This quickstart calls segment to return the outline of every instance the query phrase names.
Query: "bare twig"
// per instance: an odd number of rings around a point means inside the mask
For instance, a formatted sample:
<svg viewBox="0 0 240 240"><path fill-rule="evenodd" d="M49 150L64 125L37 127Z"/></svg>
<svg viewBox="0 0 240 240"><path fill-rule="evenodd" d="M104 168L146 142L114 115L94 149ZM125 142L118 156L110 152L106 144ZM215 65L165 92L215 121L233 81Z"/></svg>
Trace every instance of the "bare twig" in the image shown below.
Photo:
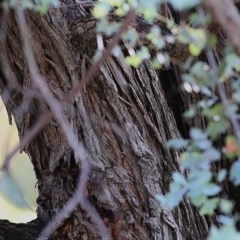
<svg viewBox="0 0 240 240"><path fill-rule="evenodd" d="M42 95L48 104L52 112L46 113L30 132L22 141L21 146L22 148L28 142L32 140L33 138L52 117L54 115L56 119L59 123L64 133L78 160L81 164L82 169L79 181L75 192L72 198L67 202L62 210L58 213L55 216L52 220L43 230L39 238L40 239L47 239L59 225L65 219L69 216L79 203L83 209L85 209L89 214L97 227L102 239L111 239L107 229L98 213L84 196L84 191L87 181L90 169L87 159L88 156L83 147L78 141L78 139L73 130L68 124L68 122L58 101L54 97L40 73L36 62L34 56L29 39L28 38L27 25L23 9L18 9L16 13L18 23L23 40L25 53L29 67L30 73L35 84L40 90ZM101 58L90 68L86 75L74 89L63 99L66 101L71 102L78 92L82 91L85 85L90 82L92 78L99 68L111 54L113 49L118 42L122 34L127 28L129 23L133 21L135 14L130 12L117 33L109 45L108 49L103 52ZM7 166L10 159L19 148L19 145L8 157L4 165Z"/></svg>
<svg viewBox="0 0 240 240"><path fill-rule="evenodd" d="M240 43L239 39L240 33L240 16L238 11L232 0L223 0L219 1L213 0L205 0L204 3L207 9L209 9L212 14L213 14L214 18L221 26L226 33L226 34L236 51L239 56L240 54Z"/></svg>
<svg viewBox="0 0 240 240"><path fill-rule="evenodd" d="M133 12L129 12L129 13L123 22L119 30L113 38L109 45L108 46L103 52L101 57L90 67L86 74L82 78L78 84L63 98L63 101L67 101L68 102L72 101L77 94L82 91L85 86L90 83L90 82L94 76L97 72L99 68L104 62L108 58L111 56L113 48L116 46L120 39L122 34L125 32L129 24L134 21L135 17L135 13ZM7 169L9 165L10 160L19 150L20 149L24 149L24 148L28 142L29 143L46 124L51 120L52 116L53 116L51 112L48 112L43 115L35 125L29 131L22 139L20 144L13 149L8 155L5 160L3 166L4 169Z"/></svg>
<svg viewBox="0 0 240 240"><path fill-rule="evenodd" d="M66 96L63 100L68 102L73 100L76 95L83 90L84 87L90 82L92 78L98 70L101 65L106 61L106 59L110 57L114 48L118 43L122 35L127 29L130 24L134 21L135 17L135 13L131 10L126 17L118 31L113 38L107 48L107 49L102 52L102 55L88 71L86 75L81 79L80 83L73 88Z"/></svg>
<svg viewBox="0 0 240 240"><path fill-rule="evenodd" d="M82 145L78 140L78 136L74 132L74 130L69 124L61 105L53 95L46 82L43 76L41 75L37 65L29 38L29 34L28 30L25 16L24 11L21 7L16 10L16 17L22 38L24 49L25 54L28 64L31 77L34 83L40 91L43 97L49 106L55 118L58 122L62 129L70 146L73 150L77 161L81 164L81 172L78 185L74 195L59 214L56 214L55 218L44 228L39 238L48 238L64 219L69 216L76 207L78 203L88 212L88 207L86 210L86 203L83 207L81 203L85 203L84 191L87 183L90 170L87 153ZM99 233L103 239L111 239L107 229L103 222L104 221L100 218L95 209L88 214L95 220Z"/></svg>

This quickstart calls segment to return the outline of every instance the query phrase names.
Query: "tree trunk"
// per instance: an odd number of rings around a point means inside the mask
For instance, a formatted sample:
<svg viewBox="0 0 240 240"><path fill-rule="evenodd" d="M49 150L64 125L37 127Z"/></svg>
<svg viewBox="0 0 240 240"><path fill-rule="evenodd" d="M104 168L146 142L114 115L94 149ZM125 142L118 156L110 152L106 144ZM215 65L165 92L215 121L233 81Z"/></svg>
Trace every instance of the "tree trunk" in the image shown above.
<svg viewBox="0 0 240 240"><path fill-rule="evenodd" d="M178 169L178 153L168 150L165 145L168 139L179 137L179 129L181 125L179 118L179 110L174 115L169 105L169 99L168 87L165 83L168 77L166 73L155 71L150 61L146 61L137 69L132 69L124 63L123 57L108 59L101 67L96 77L75 99L73 104L63 103L66 116L88 153L91 170L90 178L85 193L87 197L99 213L108 229L112 239L137 239L141 240L152 239L204 239L208 232L208 223L190 203L186 198L180 206L171 212L161 208L155 198L156 194L165 193L171 180L171 173ZM92 63L89 60L96 46L93 29L96 23L89 17L83 17L78 9L62 8L58 10L52 8L45 17L33 12L27 12L27 18L31 33L31 42L41 73L47 80L48 85L55 97L61 100L78 81ZM44 128L23 150L30 156L38 182L39 196L37 200L38 206L38 220L46 224L64 205L71 197L74 192L80 169L75 160L74 155L59 125L55 120L51 120ZM25 134L48 109L45 101L35 88L30 77L22 46L18 28L13 13L8 13L5 26L6 34L1 40L0 52L1 56L0 77L1 95L9 113L15 119L21 140ZM53 234L53 239L99 239L99 233L88 213L79 207L72 214ZM3 234L4 230L0 234L0 239L14 239Z"/></svg>

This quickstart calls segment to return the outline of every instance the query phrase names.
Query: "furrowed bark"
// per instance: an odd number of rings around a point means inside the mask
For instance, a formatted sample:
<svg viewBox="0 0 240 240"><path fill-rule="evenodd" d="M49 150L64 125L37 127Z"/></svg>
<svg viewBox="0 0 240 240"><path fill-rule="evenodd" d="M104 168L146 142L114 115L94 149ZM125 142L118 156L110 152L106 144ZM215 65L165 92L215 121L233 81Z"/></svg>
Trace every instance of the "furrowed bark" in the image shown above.
<svg viewBox="0 0 240 240"><path fill-rule="evenodd" d="M150 61L146 61L137 69L131 69L120 57L108 59L101 67L94 79L84 90L75 97L73 104L63 103L65 113L72 127L89 154L89 160L91 167L91 173L86 192L86 196L102 217L113 239L204 239L208 231L208 224L205 218L199 215L198 211L190 205L189 201L185 199L179 208L171 212L161 208L155 198L156 194L165 193L171 180L171 173L178 169L178 152L169 151L166 147L167 140L180 136L175 117L170 108L163 89L164 75L154 69ZM92 63L90 59L96 46L94 31L89 31L95 27L95 23L91 18L83 17L77 9L62 8L57 10L51 9L46 17L33 12L28 12L27 16L31 34L31 41L38 65L42 74L47 80L48 85L55 97L60 100L76 85ZM46 224L56 214L73 195L80 170L73 153L56 121L52 119L42 130L23 150L28 153L33 164L38 182L39 195L38 200L38 220ZM6 34L1 43L1 71L0 78L1 94L8 111L15 119L21 139L42 115L48 111L48 106L34 87L30 78L17 26L13 14L9 13L7 21ZM54 239L99 239L99 235L87 212L78 207L72 214L53 234ZM7 64L10 69L3 68Z"/></svg>

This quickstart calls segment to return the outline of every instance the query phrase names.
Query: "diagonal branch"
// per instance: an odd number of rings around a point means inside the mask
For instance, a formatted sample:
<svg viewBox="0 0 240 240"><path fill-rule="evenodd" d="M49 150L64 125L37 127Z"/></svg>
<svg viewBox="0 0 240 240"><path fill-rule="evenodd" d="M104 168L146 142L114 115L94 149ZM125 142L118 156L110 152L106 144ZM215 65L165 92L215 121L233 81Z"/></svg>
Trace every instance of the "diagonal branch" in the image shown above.
<svg viewBox="0 0 240 240"><path fill-rule="evenodd" d="M135 16L136 16L134 12L129 12L122 24L119 30L115 35L108 46L102 53L101 57L90 67L86 74L81 79L78 84L74 86L74 87L63 99L63 101L70 102L74 99L75 96L83 90L86 85L88 85L96 74L101 65L112 55L112 52L114 48L118 43L119 42L122 35L127 29L130 23L134 22ZM22 139L20 144L15 147L7 156L2 167L3 170L7 170L11 159L19 150L24 149L24 148L28 143L34 139L34 138L41 130L51 119L53 116L51 112L46 112L39 120L26 135Z"/></svg>
<svg viewBox="0 0 240 240"><path fill-rule="evenodd" d="M205 0L204 4L205 4L206 8L209 9L209 10L225 32L231 43L235 49L238 55L240 55L240 43L239 39L240 33L240 16L238 11L232 0L223 0L219 1L213 0Z"/></svg>
<svg viewBox="0 0 240 240"><path fill-rule="evenodd" d="M80 162L82 171L77 186L76 190L72 198L68 201L60 212L56 214L52 220L43 230L39 238L48 238L51 234L72 212L78 204L89 213L90 217L97 227L102 239L111 239L106 227L98 213L84 196L84 190L87 182L89 171L89 164L87 160L87 155L85 151L78 141L77 136L76 137L72 128L70 127L62 109L61 105L54 97L47 85L45 79L40 74L28 37L27 26L24 13L22 9L18 9L16 13L17 20L22 37L26 57L29 67L31 77L49 106L51 110L51 112L46 113L23 140L20 146L16 147L10 154L4 164L4 168L7 169L11 158L17 151L19 147L23 148L26 143L32 140L47 122L54 116L59 123L70 145L74 151L76 156ZM63 100L68 102L72 102L74 98L90 81L100 67L108 57L110 57L113 49L119 41L121 36L126 30L129 24L134 20L135 16L134 12L130 12L123 23L118 32L114 37L107 49L103 51L101 58L92 65L86 75L81 79L80 83L73 88L65 97Z"/></svg>
<svg viewBox="0 0 240 240"><path fill-rule="evenodd" d="M69 124L67 119L64 113L62 106L54 96L48 86L45 79L40 73L32 48L29 38L29 34L28 30L25 16L24 11L21 7L16 10L16 18L20 31L21 36L23 41L24 51L29 69L30 75L36 87L40 90L41 94L50 108L52 113L59 124L70 146L73 150L77 160L80 165L81 171L77 187L74 194L59 213L57 213L53 220L52 219L43 230L40 235L39 239L45 238L48 239L49 237L60 224L70 215L80 202L81 207L87 211L91 217L98 229L99 233L103 239L111 240L111 238L106 227L103 222L103 221L97 212L93 207L86 204L87 200L85 199L84 192L87 183L90 170L88 159L89 157L81 143L79 142L78 137L73 128Z"/></svg>

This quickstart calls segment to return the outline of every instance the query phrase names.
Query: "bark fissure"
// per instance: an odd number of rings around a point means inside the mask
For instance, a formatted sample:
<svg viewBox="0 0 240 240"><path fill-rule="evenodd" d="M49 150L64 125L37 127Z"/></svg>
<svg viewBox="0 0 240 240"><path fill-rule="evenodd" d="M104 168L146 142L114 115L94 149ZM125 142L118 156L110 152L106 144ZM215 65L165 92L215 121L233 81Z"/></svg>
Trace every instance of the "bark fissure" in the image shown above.
<svg viewBox="0 0 240 240"><path fill-rule="evenodd" d="M166 193L171 177L171 173L178 169L177 154L168 150L165 145L168 139L179 137L179 132L172 112L167 103L162 85L163 80L153 67L150 61L146 61L137 69L132 69L120 57L107 60L101 67L99 72L92 83L85 88L74 100L74 104L62 103L64 110L69 122L78 135L79 140L89 153L89 160L91 167L91 173L85 195L99 212L107 226L113 239L202 239L206 236L208 228L206 221L197 211L193 211L187 199L173 213L161 208L154 196L158 193ZM89 49L82 49L85 43L80 42L75 44L74 39L86 35L85 30L94 27L94 23L90 21L87 27L81 29L81 25L75 26L68 18L70 13L68 8L67 12L60 10L53 16L44 18L36 13L28 12L28 20L31 32L31 41L41 73L45 76L49 87L58 99L62 99L65 95L79 80L84 74L86 64L84 59L90 59L92 52L95 47L95 35L90 35ZM37 176L39 193L38 202L38 218L45 223L53 217L73 195L80 170L74 159L72 152L59 126L55 120L51 120L36 138L27 145L24 150L30 155ZM12 107L7 100L8 111L14 116L19 130L20 138L48 108L44 101L32 86L27 67L25 63L17 29L12 14L8 23L7 42L7 49L10 67L16 75L16 80L21 88L13 91L10 98L19 109ZM78 207L53 235L57 239L99 239L99 234L88 214ZM32 92L37 95L29 99L29 110L22 111L21 105L25 98L21 99L14 98L14 94L18 91L23 95L22 88L27 92ZM1 92L7 88L3 83Z"/></svg>

